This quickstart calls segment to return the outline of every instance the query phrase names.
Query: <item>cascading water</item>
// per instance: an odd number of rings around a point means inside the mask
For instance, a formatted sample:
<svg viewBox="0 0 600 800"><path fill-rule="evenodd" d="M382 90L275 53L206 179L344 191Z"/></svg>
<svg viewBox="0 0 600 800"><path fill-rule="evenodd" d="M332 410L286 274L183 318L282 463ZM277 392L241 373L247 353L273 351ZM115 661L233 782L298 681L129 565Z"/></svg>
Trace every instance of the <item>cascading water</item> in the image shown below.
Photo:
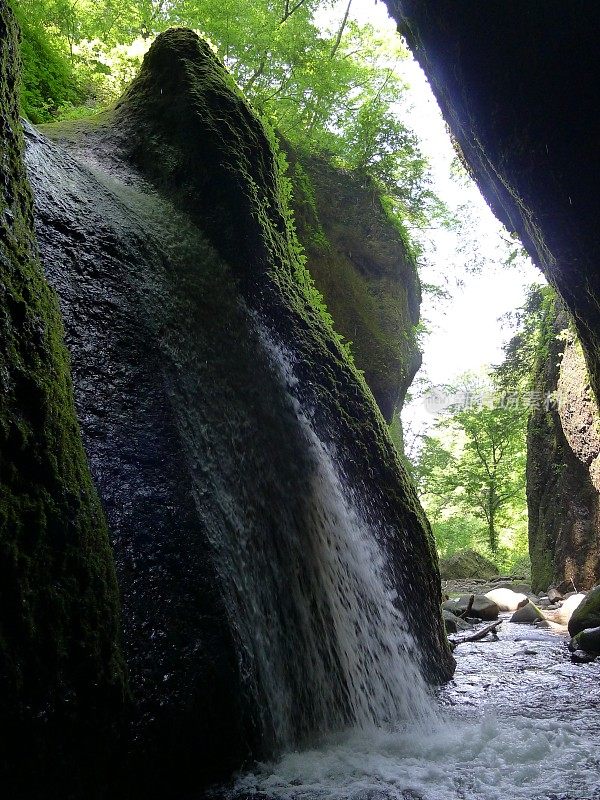
<svg viewBox="0 0 600 800"><path fill-rule="evenodd" d="M263 330L261 338L283 383L302 432L311 472L303 501L303 517L287 529L276 531L276 561L266 562L262 552L259 556L247 542L237 540L233 553L234 581L244 605L238 616L242 640L251 651L265 706L265 724L274 727L276 749L290 748L308 737L341 729L344 725L394 727L408 720L430 725L436 718L435 706L421 673L418 650L395 603L397 594L387 585L385 558L378 546L376 534L360 515L360 501L338 475L334 454L322 443L312 424L310 410L303 408L296 395L292 356L280 347Z"/></svg>
<svg viewBox="0 0 600 800"><path fill-rule="evenodd" d="M457 679L434 699L422 679L417 646L407 632L392 589L387 585L385 559L377 544L377 532L361 517L360 501L339 474L334 451L323 444L315 430L310 413L298 399L292 356L263 331L261 337L284 384L303 432L313 468L307 494L309 510L300 548L284 544L287 567L296 556L313 570L306 580L289 587L293 603L300 613L302 632L278 628L286 619L271 613L262 621L253 615L252 622L261 631L255 641L255 658L269 681L268 706L272 717L279 720L280 744L286 750L277 761L258 764L253 772L239 776L232 788L217 790L219 798L277 800L600 800L596 774L600 765L593 697L599 700L597 676L566 663L562 637L505 623L508 632L499 643L466 645ZM528 666L533 653L542 659L536 668L549 670L544 680ZM308 741L297 738L317 719L320 723ZM574 699L577 695L590 697L591 711ZM291 688L304 686L300 708ZM309 660L304 660L300 647L313 647ZM273 623L272 636L264 628ZM574 696L573 685L582 684Z"/></svg>

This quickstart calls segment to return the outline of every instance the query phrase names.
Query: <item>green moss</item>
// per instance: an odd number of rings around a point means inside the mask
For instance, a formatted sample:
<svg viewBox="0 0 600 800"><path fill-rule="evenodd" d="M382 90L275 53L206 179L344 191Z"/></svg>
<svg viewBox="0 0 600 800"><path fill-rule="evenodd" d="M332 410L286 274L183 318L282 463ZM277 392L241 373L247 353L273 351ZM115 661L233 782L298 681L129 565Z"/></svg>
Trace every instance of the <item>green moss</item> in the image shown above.
<svg viewBox="0 0 600 800"><path fill-rule="evenodd" d="M415 259L399 220L391 215L378 188L365 176L334 167L326 158L303 153L284 143L290 163L289 173L292 184L292 201L300 239L306 247L307 266L334 320L335 327L351 344L356 365L363 373L386 419L391 422L395 412L400 410L407 390L421 362L416 333L419 318L420 290Z"/></svg>
<svg viewBox="0 0 600 800"><path fill-rule="evenodd" d="M576 608L571 617L568 624L569 633L573 637L580 633L586 629L600 627L600 584L589 591L582 603Z"/></svg>
<svg viewBox="0 0 600 800"><path fill-rule="evenodd" d="M69 365L57 301L46 282L37 256L33 228L32 202L22 158L23 144L15 86L17 73L17 30L9 10L1 3L0 100L3 116L1 148L4 158L0 219L0 383L3 401L0 410L0 675L0 712L4 728L15 745L15 764L22 759L27 779L59 750L68 751L69 732L99 723L103 714L120 706L124 692L124 672L119 647L119 609L118 594L105 520L90 477L74 408ZM18 752L21 734L26 737L29 748ZM53 741L59 723L64 736ZM69 752L62 752L67 766Z"/></svg>

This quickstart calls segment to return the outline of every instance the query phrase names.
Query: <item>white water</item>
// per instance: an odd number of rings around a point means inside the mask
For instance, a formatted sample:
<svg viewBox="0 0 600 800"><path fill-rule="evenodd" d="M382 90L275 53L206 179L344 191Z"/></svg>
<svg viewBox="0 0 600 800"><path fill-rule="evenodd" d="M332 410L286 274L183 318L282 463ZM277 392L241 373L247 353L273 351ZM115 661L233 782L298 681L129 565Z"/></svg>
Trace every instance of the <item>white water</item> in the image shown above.
<svg viewBox="0 0 600 800"><path fill-rule="evenodd" d="M376 532L360 517L360 499L354 497L337 473L335 454L326 448L315 433L309 410L302 408L295 398L292 359L264 335L264 340L288 390L315 464L310 488L314 511L309 540L313 543L317 584L323 589L333 622L330 645L340 657L340 673L328 675L317 667L318 684L325 687L338 680L345 682L351 715L344 729L338 724L342 717L329 708L323 734L301 747L287 746L288 753L273 762L258 764L252 772L239 777L227 796L254 796L276 800L600 800L600 665L576 666L569 662L564 637L504 622L500 642L461 645L456 679L434 699L422 680L417 650L394 603L395 594L387 583L384 558L378 548Z"/></svg>
<svg viewBox="0 0 600 800"><path fill-rule="evenodd" d="M231 795L253 795L284 800L600 800L600 664L580 666L569 663L564 636L503 622L499 642L464 645L457 651L458 665L455 680L440 693L444 708L443 721L434 732L415 724L404 725L393 731L377 729L350 730L321 742L317 748L288 753L277 762L258 765L253 772L239 778Z"/></svg>
<svg viewBox="0 0 600 800"><path fill-rule="evenodd" d="M600 797L598 768L600 753L599 742L588 739L590 731L581 731L574 725L555 720L534 720L520 716L503 720L490 716L477 723L458 720L447 724L434 735L420 731L418 726L404 733L379 730L353 731L324 744L318 749L288 754L276 764L264 765L257 771L238 780L235 792L260 793L287 800L359 800L422 798L426 800L523 800L564 797L586 800Z"/></svg>
<svg viewBox="0 0 600 800"><path fill-rule="evenodd" d="M246 615L251 615L253 657L277 745L284 749L353 724L358 729L382 726L392 729L410 720L418 720L422 727L434 728L438 721L437 706L421 674L418 650L400 611L395 607L396 593L388 584L384 557L378 546L378 533L360 516L360 502L346 486L337 471L335 454L327 449L314 430L309 409L302 408L294 392L296 385L291 358L262 331L263 342L283 383L300 426L310 469L300 528L277 531L279 558L285 562L284 586L277 575L270 586L245 547L235 571L245 583ZM280 600L283 592L292 603L294 620L285 619L285 609L268 610Z"/></svg>
<svg viewBox="0 0 600 800"><path fill-rule="evenodd" d="M311 575L290 588L300 630L279 629L274 615L270 648L264 631L257 636L255 656L266 692L266 702L285 754L239 777L232 788L218 790L219 797L277 800L600 800L600 665L581 667L569 664L564 637L505 623L499 642L461 646L456 680L441 692L441 701L432 697L420 674L418 650L394 602L395 594L387 581L384 557L378 547L379 534L360 516L360 503L337 473L335 455L317 436L309 412L296 400L292 359L263 333L263 340L288 390L312 463L309 510L301 536L299 553L286 544L288 554L310 565ZM255 605L254 624L261 626L260 615L273 597L270 593ZM297 694L300 683L306 689L300 699Z"/></svg>

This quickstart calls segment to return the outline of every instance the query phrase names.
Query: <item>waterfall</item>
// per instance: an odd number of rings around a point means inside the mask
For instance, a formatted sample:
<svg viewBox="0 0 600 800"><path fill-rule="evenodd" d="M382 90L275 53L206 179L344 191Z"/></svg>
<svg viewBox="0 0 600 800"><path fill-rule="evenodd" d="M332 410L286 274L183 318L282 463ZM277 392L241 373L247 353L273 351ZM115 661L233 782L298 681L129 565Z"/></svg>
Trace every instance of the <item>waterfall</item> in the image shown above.
<svg viewBox="0 0 600 800"><path fill-rule="evenodd" d="M229 568L233 568L238 597L237 626L255 667L264 714L263 725L273 731L275 748L280 751L317 736L349 726L394 728L407 721L429 723L437 712L420 670L418 649L406 625L393 588L387 582L385 556L377 542L383 540L361 514L361 497L346 484L336 465L336 452L321 441L314 427L310 409L304 408L297 397L292 354L281 348L263 328L261 338L276 371L285 386L292 410L300 427L311 469L303 501L303 516L287 528L275 531L272 540L274 551L266 551L243 539L238 540Z"/></svg>

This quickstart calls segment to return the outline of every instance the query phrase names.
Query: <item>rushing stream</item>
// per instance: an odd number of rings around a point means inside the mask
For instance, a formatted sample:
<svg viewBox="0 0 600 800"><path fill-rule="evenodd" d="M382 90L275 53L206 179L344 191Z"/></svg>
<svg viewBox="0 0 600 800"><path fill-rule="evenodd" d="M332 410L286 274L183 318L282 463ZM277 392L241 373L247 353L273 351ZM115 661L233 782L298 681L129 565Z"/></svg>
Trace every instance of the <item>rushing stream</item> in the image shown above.
<svg viewBox="0 0 600 800"><path fill-rule="evenodd" d="M296 800L596 800L600 797L600 664L581 666L570 663L563 635L503 622L499 640L461 645L457 652L458 665L454 680L439 692L443 714L434 731L416 724L402 725L395 730L371 728L353 730L322 741L312 749L289 753L275 763L261 764L252 773L241 776L228 796Z"/></svg>

